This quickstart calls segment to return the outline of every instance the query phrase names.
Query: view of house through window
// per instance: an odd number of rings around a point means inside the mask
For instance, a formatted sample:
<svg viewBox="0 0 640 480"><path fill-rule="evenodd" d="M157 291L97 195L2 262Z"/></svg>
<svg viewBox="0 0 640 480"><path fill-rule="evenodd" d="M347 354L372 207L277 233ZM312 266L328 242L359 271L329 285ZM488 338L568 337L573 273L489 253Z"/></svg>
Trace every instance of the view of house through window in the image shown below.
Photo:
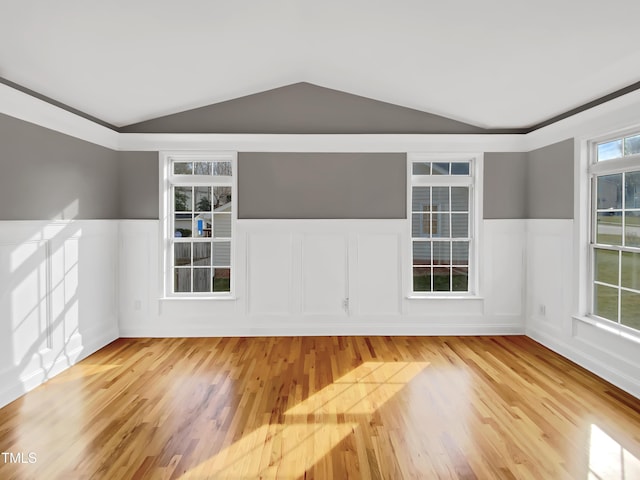
<svg viewBox="0 0 640 480"><path fill-rule="evenodd" d="M171 262L172 277L171 288L172 293L222 293L231 291L231 281L232 269L231 260L232 238L232 180L233 174L231 161L210 161L206 160L190 161L182 159L171 159L169 179L170 186Z"/></svg>
<svg viewBox="0 0 640 480"><path fill-rule="evenodd" d="M591 245L593 266L592 315L635 329L640 330L640 135L635 134L595 144L593 151L592 180L594 201L592 214L593 224Z"/></svg>

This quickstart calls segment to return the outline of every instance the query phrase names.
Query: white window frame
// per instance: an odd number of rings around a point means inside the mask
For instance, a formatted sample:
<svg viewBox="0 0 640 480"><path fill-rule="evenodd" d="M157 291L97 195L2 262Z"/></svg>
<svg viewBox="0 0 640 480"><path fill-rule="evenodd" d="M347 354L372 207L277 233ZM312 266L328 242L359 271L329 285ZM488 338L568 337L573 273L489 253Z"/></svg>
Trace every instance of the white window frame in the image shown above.
<svg viewBox="0 0 640 480"><path fill-rule="evenodd" d="M406 249L404 265L406 269L405 278L408 299L461 299L480 298L481 294L480 275L481 265L480 246L481 242L482 216L483 153L408 153L406 169L407 175L407 225L406 230L407 234ZM414 186L470 186L470 203L469 207L470 223L469 239L470 243L468 269L469 267L468 291L434 291L426 292L413 290L413 248L412 225L412 194ZM436 175L420 177L414 177L412 173L414 163L427 162L456 162L469 161L470 176L460 175L454 175L444 176Z"/></svg>
<svg viewBox="0 0 640 480"><path fill-rule="evenodd" d="M163 271L161 278L161 298L170 299L219 299L224 300L235 299L237 271L237 264L235 260L237 239L237 152L183 151L166 151L160 153L160 211L161 217L160 227L161 263ZM231 269L230 292L173 292L174 244L172 185L183 185L230 186L232 194L231 206L232 210L231 215L230 268ZM232 171L231 177L220 177L204 175L185 175L178 178L172 174L172 165L174 161L187 162L193 161L230 162Z"/></svg>
<svg viewBox="0 0 640 480"><path fill-rule="evenodd" d="M640 170L640 154L630 155L598 162L597 153L597 145L611 141L639 134L640 126L589 139L586 143L587 169L586 182L582 182L587 190L588 205L587 214L588 235L586 237L588 245L587 264L586 269L588 277L586 288L586 319L595 325L611 332L640 342L640 330L625 325L599 316L594 313L595 299L594 289L595 281L595 248L619 251L628 251L640 253L640 247L614 246L596 243L597 215L597 177L600 176ZM618 315L620 315L620 297L618 303ZM622 208L624 213L624 192L622 192L623 198ZM619 265L619 275L621 275L621 265Z"/></svg>

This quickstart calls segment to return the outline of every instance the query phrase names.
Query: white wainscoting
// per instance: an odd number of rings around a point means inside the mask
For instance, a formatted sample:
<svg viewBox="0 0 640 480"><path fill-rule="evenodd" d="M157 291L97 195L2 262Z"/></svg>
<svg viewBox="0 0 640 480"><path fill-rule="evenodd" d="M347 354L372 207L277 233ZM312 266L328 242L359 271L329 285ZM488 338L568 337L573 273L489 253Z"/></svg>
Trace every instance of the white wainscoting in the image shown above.
<svg viewBox="0 0 640 480"><path fill-rule="evenodd" d="M527 335L632 394L640 398L640 344L574 318L575 298L577 286L583 279L575 278L579 269L575 268L574 262L576 258L573 220L527 220L527 296L526 300L527 324L526 329Z"/></svg>
<svg viewBox="0 0 640 480"><path fill-rule="evenodd" d="M403 220L239 220L237 224L234 272L236 289L234 300L163 298L161 253L159 249L159 221L122 221L120 231L120 331L122 336L328 335L374 334L393 335L430 335L523 334L525 329L523 304L525 224L523 220L492 220L483 222L484 241L480 249L481 289L478 296L472 299L407 299L410 257L407 222Z"/></svg>
<svg viewBox="0 0 640 480"><path fill-rule="evenodd" d="M117 309L118 221L91 221L49 222L33 221L0 221L0 406L5 405L118 337Z"/></svg>

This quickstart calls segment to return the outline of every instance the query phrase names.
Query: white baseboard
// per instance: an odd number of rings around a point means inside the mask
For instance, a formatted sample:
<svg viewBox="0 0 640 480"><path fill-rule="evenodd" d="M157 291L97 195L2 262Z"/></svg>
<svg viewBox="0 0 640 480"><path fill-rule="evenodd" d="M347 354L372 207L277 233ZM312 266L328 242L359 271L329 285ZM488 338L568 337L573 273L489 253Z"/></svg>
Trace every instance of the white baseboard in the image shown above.
<svg viewBox="0 0 640 480"><path fill-rule="evenodd" d="M365 324L325 323L305 324L290 322L272 322L267 325L258 323L252 324L242 324L230 322L219 322L218 324L206 326L200 325L163 325L151 324L132 326L120 326L120 336L132 338L143 337L230 337L245 336L249 337L268 336L350 336L355 335L412 336L450 336L521 335L525 333L523 326L503 323L476 325L478 324L451 324L447 323L433 324L423 324L403 322L393 323L371 323Z"/></svg>
<svg viewBox="0 0 640 480"><path fill-rule="evenodd" d="M526 331L526 335L555 352L572 361L621 389L640 399L640 384L638 380L611 366L591 357L587 354L579 349L549 334L534 328L528 327Z"/></svg>

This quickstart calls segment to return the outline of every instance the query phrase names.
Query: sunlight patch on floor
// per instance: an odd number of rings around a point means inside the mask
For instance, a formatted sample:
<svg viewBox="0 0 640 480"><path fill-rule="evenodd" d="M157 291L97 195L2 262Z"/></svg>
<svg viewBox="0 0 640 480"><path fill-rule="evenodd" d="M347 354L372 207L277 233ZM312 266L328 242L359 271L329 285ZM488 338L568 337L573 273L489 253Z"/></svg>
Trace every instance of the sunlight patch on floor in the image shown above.
<svg viewBox="0 0 640 480"><path fill-rule="evenodd" d="M370 415L383 405L409 383L417 374L429 365L425 362L392 362L386 363L366 362L323 389L287 411L285 415L337 414Z"/></svg>
<svg viewBox="0 0 640 480"><path fill-rule="evenodd" d="M181 479L201 479L205 478L230 479L263 478L298 479L326 456L358 427L359 422L367 422L370 416L403 388L420 372L429 365L425 362L366 362L287 411L281 424L263 425L184 474ZM348 415L342 422L338 421L337 415Z"/></svg>
<svg viewBox="0 0 640 480"><path fill-rule="evenodd" d="M102 365L98 364L94 365L89 364L87 365L81 363L74 366L75 367L59 374L49 380L48 383L52 385L62 384L99 374L120 367L120 365L114 364Z"/></svg>
<svg viewBox="0 0 640 480"><path fill-rule="evenodd" d="M589 469L588 480L627 480L640 479L640 459L625 448L596 425L591 424L589 456Z"/></svg>

